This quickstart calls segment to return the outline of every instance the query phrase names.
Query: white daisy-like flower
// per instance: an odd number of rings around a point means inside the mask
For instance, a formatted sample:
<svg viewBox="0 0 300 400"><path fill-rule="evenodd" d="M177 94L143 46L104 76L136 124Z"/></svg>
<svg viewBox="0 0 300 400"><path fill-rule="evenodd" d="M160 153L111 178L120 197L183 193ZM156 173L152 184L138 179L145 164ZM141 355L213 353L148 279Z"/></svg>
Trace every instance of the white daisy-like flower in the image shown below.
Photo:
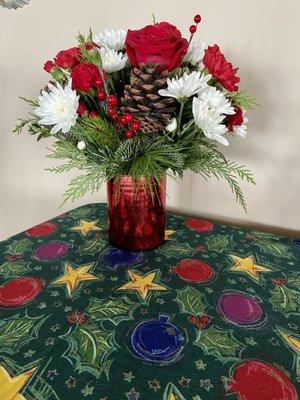
<svg viewBox="0 0 300 400"><path fill-rule="evenodd" d="M125 45L125 41L127 33L127 31L122 29L121 30L105 29L105 30L97 35L96 34L93 38L94 43L101 47L104 47L113 50L117 51L121 51L124 49Z"/></svg>
<svg viewBox="0 0 300 400"><path fill-rule="evenodd" d="M246 125L249 121L249 119L245 117L243 119L243 123L242 125L238 125L234 126L233 131L233 133L239 136L244 137L247 135L247 127Z"/></svg>
<svg viewBox="0 0 300 400"><path fill-rule="evenodd" d="M219 90L212 86L208 86L200 92L198 93L198 97L204 102L208 104L210 108L214 109L214 111L218 114L222 114L231 115L235 114L235 112L234 107L233 107L231 102L227 99L226 98L222 91Z"/></svg>
<svg viewBox="0 0 300 400"><path fill-rule="evenodd" d="M227 132L226 126L222 123L225 117L224 115L221 115L215 111L215 109L210 107L208 103L203 101L197 97L194 97L193 102L193 112L195 123L203 132L206 137L212 140L215 140L224 145L228 145L229 144L227 140L223 135Z"/></svg>
<svg viewBox="0 0 300 400"><path fill-rule="evenodd" d="M117 51L102 47L99 50L102 62L102 68L105 72L109 73L118 71L122 69L127 65L128 59L127 55Z"/></svg>
<svg viewBox="0 0 300 400"><path fill-rule="evenodd" d="M183 62L188 63L190 63L195 66L197 64L198 64L203 67L202 61L204 57L206 46L205 42L199 40L196 42L192 42L189 46L188 50L183 60Z"/></svg>
<svg viewBox="0 0 300 400"><path fill-rule="evenodd" d="M162 89L157 92L162 96L172 97L180 101L185 99L194 95L200 91L206 86L208 81L211 79L211 75L204 75L200 72L193 71L189 74L185 72L182 77L178 78L167 79L167 83L168 85L166 89Z"/></svg>
<svg viewBox="0 0 300 400"><path fill-rule="evenodd" d="M48 84L49 92L43 90L41 95L38 98L38 106L34 110L34 114L39 117L39 124L53 126L51 130L51 134L55 134L59 132L67 133L76 122L78 116L77 111L79 104L79 97L75 91L71 87L71 79L64 88L59 84L54 85L50 83Z"/></svg>

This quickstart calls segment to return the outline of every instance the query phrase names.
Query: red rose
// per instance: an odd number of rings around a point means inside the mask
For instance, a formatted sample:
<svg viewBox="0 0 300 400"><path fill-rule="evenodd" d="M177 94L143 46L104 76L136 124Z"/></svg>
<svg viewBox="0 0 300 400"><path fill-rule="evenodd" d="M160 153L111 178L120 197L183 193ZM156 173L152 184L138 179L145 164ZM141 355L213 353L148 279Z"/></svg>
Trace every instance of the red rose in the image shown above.
<svg viewBox="0 0 300 400"><path fill-rule="evenodd" d="M180 65L188 49L188 41L182 37L181 32L174 26L166 22L162 22L157 24L147 26L139 30L128 30L125 44L128 57L132 65L136 67L142 64L151 63L160 64L160 71L167 70L172 71Z"/></svg>
<svg viewBox="0 0 300 400"><path fill-rule="evenodd" d="M82 116L83 115L87 112L87 108L86 104L82 101L79 101L79 105L77 111L78 115Z"/></svg>
<svg viewBox="0 0 300 400"><path fill-rule="evenodd" d="M235 126L239 126L243 124L244 120L243 116L243 112L241 108L237 107L235 107L234 110L235 110L235 114L232 115L228 115L226 119L226 125L228 129L228 131L233 132Z"/></svg>
<svg viewBox="0 0 300 400"><path fill-rule="evenodd" d="M72 89L80 91L87 92L93 87L97 86L97 83L102 79L99 71L95 64L88 63L77 64L73 70L71 75L72 81Z"/></svg>
<svg viewBox="0 0 300 400"><path fill-rule="evenodd" d="M237 85L240 81L240 78L236 76L236 71L237 73L238 68L233 68L232 64L227 61L224 56L220 51L219 47L215 44L214 46L209 46L205 52L205 55L203 59L203 63L208 70L211 75L220 82L222 86L228 90L228 91L233 92L239 90Z"/></svg>
<svg viewBox="0 0 300 400"><path fill-rule="evenodd" d="M44 64L44 67L43 67L46 72L50 73L52 69L55 65L53 61L49 60Z"/></svg>
<svg viewBox="0 0 300 400"><path fill-rule="evenodd" d="M55 65L61 68L69 68L71 69L75 67L79 62L80 50L78 47L74 47L67 50L63 50L58 53L54 59Z"/></svg>

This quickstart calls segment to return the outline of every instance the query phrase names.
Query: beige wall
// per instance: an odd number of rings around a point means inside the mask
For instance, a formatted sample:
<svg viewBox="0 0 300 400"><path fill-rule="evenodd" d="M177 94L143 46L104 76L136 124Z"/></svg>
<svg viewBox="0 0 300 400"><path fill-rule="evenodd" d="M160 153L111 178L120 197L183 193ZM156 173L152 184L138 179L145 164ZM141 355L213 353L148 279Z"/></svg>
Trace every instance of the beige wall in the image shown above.
<svg viewBox="0 0 300 400"><path fill-rule="evenodd" d="M300 0L150 0L105 1L100 0L32 0L28 7L18 11L8 11L0 7L0 217L0 240L60 213L59 204L61 196L69 179L67 175L55 176L43 170L50 163L44 157L47 152L47 142L37 144L28 134L17 137L9 134L17 116L25 116L28 108L17 99L18 95L34 98L48 77L42 70L43 61L54 56L58 50L72 46L78 31L87 32L90 26L96 33L106 27L140 27L151 22L153 11L159 21L167 19L178 25L185 35L195 13L200 12L203 17L200 33L208 44L218 43L232 62L240 67L240 75L243 88L249 88L263 106L250 113L251 123L248 138L231 140L231 147L223 150L229 157L249 167L256 176L257 187L244 186L249 205L249 211L246 215L237 204L226 185L215 181L205 182L198 176L187 174L182 184L169 183L169 206L184 212L230 221L280 227L300 231L299 145L300 141L299 117L300 111L299 81L300 67L299 43L300 33ZM98 194L86 197L77 203L65 205L64 209L70 209L83 203L105 201L105 189Z"/></svg>

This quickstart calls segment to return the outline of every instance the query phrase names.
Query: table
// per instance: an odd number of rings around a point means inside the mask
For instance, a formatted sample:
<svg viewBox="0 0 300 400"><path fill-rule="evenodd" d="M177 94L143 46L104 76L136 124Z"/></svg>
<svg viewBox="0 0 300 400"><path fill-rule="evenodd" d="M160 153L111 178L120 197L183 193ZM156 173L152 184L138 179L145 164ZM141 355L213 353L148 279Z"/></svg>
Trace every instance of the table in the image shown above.
<svg viewBox="0 0 300 400"><path fill-rule="evenodd" d="M107 210L104 204L91 204L73 210L0 243L0 368L0 400L152 400L199 400L214 399L269 400L296 400L300 376L300 338L299 333L300 241L265 233L216 224L207 221L168 214L165 244L155 251L136 253L120 251L109 246L107 240Z"/></svg>

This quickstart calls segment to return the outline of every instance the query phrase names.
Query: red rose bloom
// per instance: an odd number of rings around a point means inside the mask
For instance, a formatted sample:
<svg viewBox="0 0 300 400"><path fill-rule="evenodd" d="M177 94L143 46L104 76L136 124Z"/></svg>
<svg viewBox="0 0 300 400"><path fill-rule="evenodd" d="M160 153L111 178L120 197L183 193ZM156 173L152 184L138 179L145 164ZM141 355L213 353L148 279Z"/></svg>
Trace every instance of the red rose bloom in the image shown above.
<svg viewBox="0 0 300 400"><path fill-rule="evenodd" d="M63 50L58 53L54 59L55 65L61 68L69 68L71 69L75 67L79 62L80 49L78 47L74 47L67 50Z"/></svg>
<svg viewBox="0 0 300 400"><path fill-rule="evenodd" d="M52 69L55 65L53 61L49 60L44 64L44 67L43 67L46 72L50 73Z"/></svg>
<svg viewBox="0 0 300 400"><path fill-rule="evenodd" d="M235 126L239 126L243 124L244 120L243 116L243 112L241 108L237 107L235 107L234 110L235 110L235 114L232 115L228 115L226 119L226 125L228 129L228 131L233 132Z"/></svg>
<svg viewBox="0 0 300 400"><path fill-rule="evenodd" d="M233 68L232 64L227 61L224 56L220 51L219 46L215 44L214 46L209 46L205 52L205 55L203 61L204 65L208 70L211 75L220 82L222 86L228 90L228 91L233 92L238 90L237 84L240 82L240 78L236 76L236 71L237 73L238 68Z"/></svg>
<svg viewBox="0 0 300 400"><path fill-rule="evenodd" d="M95 64L88 63L84 63L82 64L78 64L73 70L71 75L72 81L72 89L80 91L87 92L93 87L97 86L97 83L101 80L101 76L99 71Z"/></svg>
<svg viewBox="0 0 300 400"><path fill-rule="evenodd" d="M188 41L182 37L181 32L174 26L166 22L162 22L157 24L147 26L139 30L128 30L126 40L125 42L127 54L132 65L136 67L142 64L151 63L160 64L160 71L167 70L172 71L180 65L188 49Z"/></svg>

